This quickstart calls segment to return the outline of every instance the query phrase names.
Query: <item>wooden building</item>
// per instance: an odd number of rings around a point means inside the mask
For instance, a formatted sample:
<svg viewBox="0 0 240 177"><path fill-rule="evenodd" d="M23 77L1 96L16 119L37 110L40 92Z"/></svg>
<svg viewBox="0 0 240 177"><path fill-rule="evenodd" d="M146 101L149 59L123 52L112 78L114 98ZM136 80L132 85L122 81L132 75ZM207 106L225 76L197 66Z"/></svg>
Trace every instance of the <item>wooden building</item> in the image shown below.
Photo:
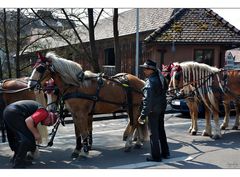
<svg viewBox="0 0 240 177"><path fill-rule="evenodd" d="M210 9L200 8L195 8L191 9L187 8L182 9L166 8L160 8L156 9L148 8L139 10L139 35L140 39L139 44L139 51L140 55L139 64L143 63L148 58L155 60L161 68L161 64L168 64L172 62L180 62L192 60L205 63L219 67L223 67L224 61L225 51L231 49L235 48L240 46L240 34L239 30L230 24L216 13ZM135 73L136 33L136 8L119 14L119 20L118 24L119 30L121 57L121 71L134 74ZM115 62L114 51L113 28L112 18L107 18L99 21L95 29L95 35L98 58L99 63L102 69L113 74ZM90 65L87 61L85 55L76 55L72 49L64 42L59 38L48 38L37 41L44 47L33 47L27 52L44 51L54 51L61 56L78 62L82 65L84 69L92 69ZM78 27L77 29L84 44L88 46L88 34L82 27ZM77 46L79 45L73 32L69 29L67 33L72 34L71 43Z"/></svg>

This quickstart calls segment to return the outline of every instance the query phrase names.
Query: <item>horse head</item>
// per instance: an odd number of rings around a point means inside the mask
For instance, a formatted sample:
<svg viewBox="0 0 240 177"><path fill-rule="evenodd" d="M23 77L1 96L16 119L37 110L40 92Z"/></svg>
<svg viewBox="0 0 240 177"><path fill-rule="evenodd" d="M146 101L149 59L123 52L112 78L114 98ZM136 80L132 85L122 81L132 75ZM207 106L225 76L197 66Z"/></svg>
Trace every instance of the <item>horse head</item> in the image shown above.
<svg viewBox="0 0 240 177"><path fill-rule="evenodd" d="M182 86L182 69L179 63L172 63L168 65L165 65L163 68L163 72L167 72L167 76L169 79L169 91L167 91L171 94L176 94Z"/></svg>
<svg viewBox="0 0 240 177"><path fill-rule="evenodd" d="M54 71L53 67L51 63L52 63L50 59L44 57L38 53L38 59L33 68L34 68L29 79L28 83L28 87L31 88L41 87L51 78L52 74Z"/></svg>

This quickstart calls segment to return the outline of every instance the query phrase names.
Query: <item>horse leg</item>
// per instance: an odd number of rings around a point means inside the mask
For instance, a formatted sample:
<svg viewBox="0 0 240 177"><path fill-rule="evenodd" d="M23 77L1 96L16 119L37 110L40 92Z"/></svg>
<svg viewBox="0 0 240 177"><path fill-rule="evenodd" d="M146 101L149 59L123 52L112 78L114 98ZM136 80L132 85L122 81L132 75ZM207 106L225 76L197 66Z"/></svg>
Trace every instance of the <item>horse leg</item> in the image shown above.
<svg viewBox="0 0 240 177"><path fill-rule="evenodd" d="M76 146L72 154L71 155L72 158L77 158L80 154L82 147L82 140L80 134L80 133L77 126L75 125L77 124L74 124L75 130L76 144Z"/></svg>
<svg viewBox="0 0 240 177"><path fill-rule="evenodd" d="M213 139L217 139L221 138L221 132L219 124L219 112L215 110L213 112L213 117L215 125L214 130L213 136L212 137Z"/></svg>
<svg viewBox="0 0 240 177"><path fill-rule="evenodd" d="M223 122L220 127L222 129L220 130L225 130L226 127L228 127L229 120L230 110L230 104L229 103L231 102L227 101L223 101L224 108L225 112L225 114Z"/></svg>
<svg viewBox="0 0 240 177"><path fill-rule="evenodd" d="M141 125L138 124L137 120L140 114L139 109L139 107L135 106L132 111L133 111L132 124L134 125L130 125L129 128L129 132L126 142L125 146L125 150L123 151L127 152L131 151L132 144L133 138L134 130L136 130L137 138L136 142L135 147L136 148L138 149L142 147L144 139L142 129Z"/></svg>
<svg viewBox="0 0 240 177"><path fill-rule="evenodd" d="M3 143L6 142L6 137L5 130L5 126L2 120L1 123L1 129L2 137L2 141Z"/></svg>
<svg viewBox="0 0 240 177"><path fill-rule="evenodd" d="M81 151L82 147L82 139L81 139L79 127L78 128L76 120L76 116L73 112L72 114L71 112L74 124L75 133L76 141L76 146L72 154L71 155L72 158L77 158L79 155Z"/></svg>
<svg viewBox="0 0 240 177"><path fill-rule="evenodd" d="M131 126L129 121L128 123L123 134L123 141L126 141L128 136L129 136L130 126Z"/></svg>
<svg viewBox="0 0 240 177"><path fill-rule="evenodd" d="M89 134L87 138L83 139L83 144L87 144L89 150L93 149L92 148L92 140L93 142L92 135L92 130L93 116L92 115L88 117L88 124Z"/></svg>
<svg viewBox="0 0 240 177"><path fill-rule="evenodd" d="M132 147L133 135L134 132L137 127L135 126L130 126L129 129L129 134L126 140L125 147L124 151L126 152L130 152Z"/></svg>
<svg viewBox="0 0 240 177"><path fill-rule="evenodd" d="M81 137L83 141L83 151L81 151L80 156L85 157L87 157L89 153L89 141L88 143L89 135L89 121L92 120L92 116L89 116L88 113L84 112L83 110L79 110L79 112L77 114L77 122L76 120L77 125L79 128Z"/></svg>
<svg viewBox="0 0 240 177"><path fill-rule="evenodd" d="M191 128L191 132L190 130L191 135L196 135L198 130L197 120L198 118L198 104L194 101L192 101L188 103L192 122L192 124L190 128Z"/></svg>
<svg viewBox="0 0 240 177"><path fill-rule="evenodd" d="M4 122L3 119L3 107L0 107L0 122L2 137L2 141L3 143L6 142L5 128Z"/></svg>
<svg viewBox="0 0 240 177"><path fill-rule="evenodd" d="M235 107L236 115L234 116L236 116L234 125L232 129L235 130L237 130L239 125L239 121L240 111L240 100L236 99L238 100L235 100Z"/></svg>
<svg viewBox="0 0 240 177"><path fill-rule="evenodd" d="M205 128L202 133L202 136L212 136L211 125L211 112L207 106L205 106L205 117L206 123L205 124Z"/></svg>

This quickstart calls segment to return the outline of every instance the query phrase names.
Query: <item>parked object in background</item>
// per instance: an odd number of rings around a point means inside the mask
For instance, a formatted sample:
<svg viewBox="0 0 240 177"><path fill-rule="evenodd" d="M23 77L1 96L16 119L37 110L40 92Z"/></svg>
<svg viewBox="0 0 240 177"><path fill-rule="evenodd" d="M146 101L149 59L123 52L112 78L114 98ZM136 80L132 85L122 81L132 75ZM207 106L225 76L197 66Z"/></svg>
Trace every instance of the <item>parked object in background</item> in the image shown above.
<svg viewBox="0 0 240 177"><path fill-rule="evenodd" d="M177 100L172 100L170 104L173 110L179 112L183 114L183 115L190 116L189 113L190 115L189 109L188 107L185 99L175 99ZM198 107L198 112L201 117L204 117L204 113L205 111L203 103ZM220 109L220 115L223 116L224 116L225 112L224 113L224 108L223 103L218 106L220 106L219 111ZM234 113L235 113L235 106L233 101L231 101L230 105L231 109L231 112Z"/></svg>

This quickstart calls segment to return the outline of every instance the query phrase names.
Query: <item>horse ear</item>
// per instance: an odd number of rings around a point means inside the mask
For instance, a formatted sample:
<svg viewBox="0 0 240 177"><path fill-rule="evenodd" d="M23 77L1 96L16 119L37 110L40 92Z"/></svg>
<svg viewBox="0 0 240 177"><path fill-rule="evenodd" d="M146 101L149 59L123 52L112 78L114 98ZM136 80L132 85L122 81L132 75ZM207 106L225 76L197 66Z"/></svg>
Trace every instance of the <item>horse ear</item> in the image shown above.
<svg viewBox="0 0 240 177"><path fill-rule="evenodd" d="M40 52L36 52L36 53L38 57L41 61L42 62L46 62L47 61L46 57L43 56Z"/></svg>
<svg viewBox="0 0 240 177"><path fill-rule="evenodd" d="M182 67L179 65L177 66L176 67L176 71L178 72L182 71Z"/></svg>

